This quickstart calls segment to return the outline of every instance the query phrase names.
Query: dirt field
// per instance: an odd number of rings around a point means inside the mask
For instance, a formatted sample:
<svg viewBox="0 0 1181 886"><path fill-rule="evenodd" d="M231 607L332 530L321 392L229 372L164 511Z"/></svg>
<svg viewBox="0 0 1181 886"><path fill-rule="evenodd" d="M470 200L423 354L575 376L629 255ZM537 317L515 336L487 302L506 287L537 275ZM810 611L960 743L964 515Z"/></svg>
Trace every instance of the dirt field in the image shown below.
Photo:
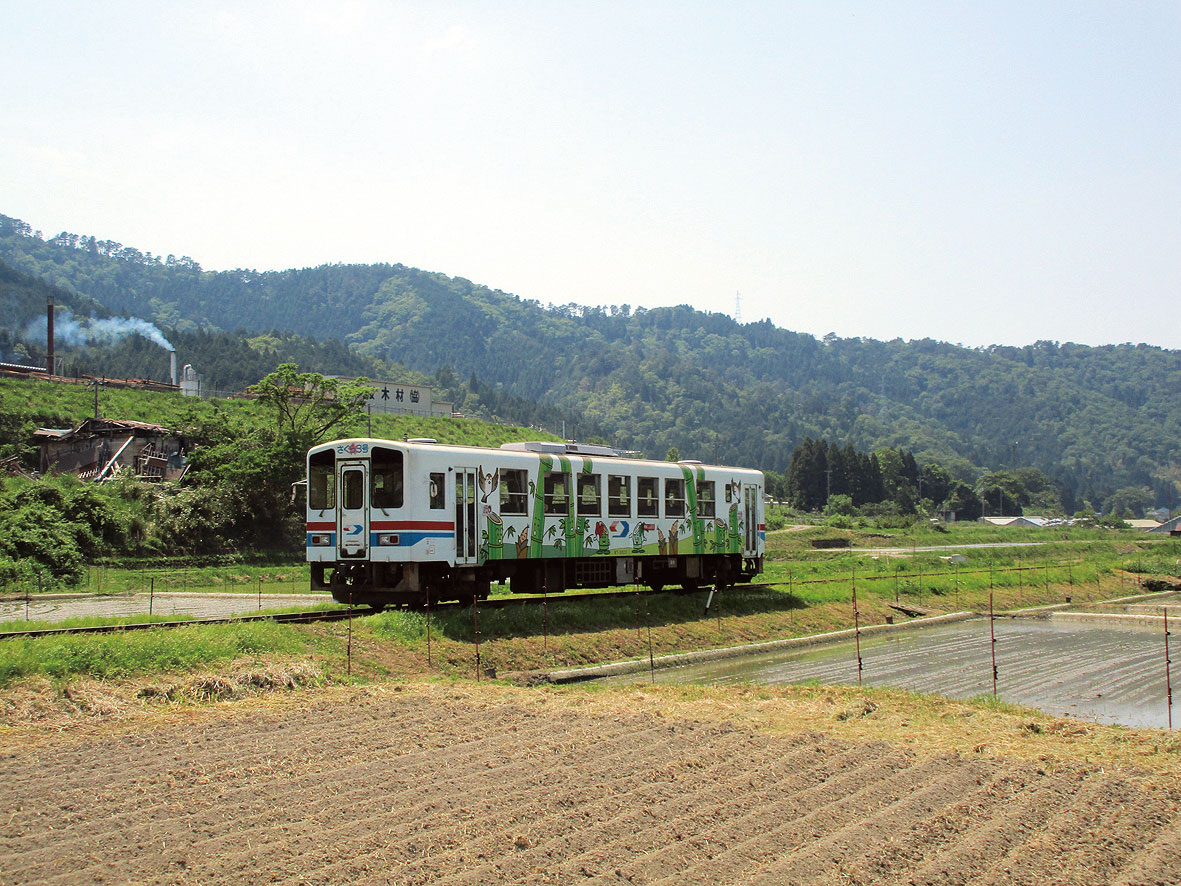
<svg viewBox="0 0 1181 886"><path fill-rule="evenodd" d="M668 690L656 706L638 690L603 693L415 683L322 691L157 713L60 731L0 731L0 883L151 883L568 883L578 881L685 884L746 883L1177 883L1181 878L1181 787L1173 776L1120 767L982 754L968 746L961 753L929 752L914 744L855 740L844 713L841 731L816 728L777 735L723 718L700 716L699 698L682 706ZM729 696L713 696L713 710L725 709Z"/></svg>

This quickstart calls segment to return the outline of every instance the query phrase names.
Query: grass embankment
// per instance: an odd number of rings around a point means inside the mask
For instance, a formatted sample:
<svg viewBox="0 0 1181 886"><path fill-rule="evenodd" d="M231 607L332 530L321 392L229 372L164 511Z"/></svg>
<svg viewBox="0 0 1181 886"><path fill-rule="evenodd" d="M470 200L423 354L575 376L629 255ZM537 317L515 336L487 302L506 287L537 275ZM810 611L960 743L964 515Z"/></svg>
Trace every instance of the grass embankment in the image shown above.
<svg viewBox="0 0 1181 886"><path fill-rule="evenodd" d="M771 587L736 587L715 596L709 614L704 613L707 592L642 596L630 593L605 594L594 602L550 598L547 605L424 612L389 611L344 622L302 626L253 625L205 626L101 636L30 639L0 643L0 688L30 679L48 680L60 693L73 680L130 680L153 686L186 684L183 675L212 671L238 676L299 661L313 662L311 681L380 681L407 675L441 675L461 678L571 667L795 637L853 627L852 587L857 586L859 622L862 626L906 618L890 606L895 602L937 612L987 610L990 592L997 610L1061 603L1069 596L1076 603L1135 594L1145 579L1178 574L1175 541L1154 542L1128 532L1095 537L1029 530L1019 538L1042 543L1036 547L962 549L963 563L948 562L949 551L877 557L851 551L817 551L808 544L808 533L832 533L823 528L802 533L772 533L767 547L778 556L766 565ZM944 543L980 543L974 533L937 533ZM851 533L850 543L861 548L879 540L885 533ZM198 689L164 692L171 697L206 697L211 693ZM879 547L902 547L895 534Z"/></svg>

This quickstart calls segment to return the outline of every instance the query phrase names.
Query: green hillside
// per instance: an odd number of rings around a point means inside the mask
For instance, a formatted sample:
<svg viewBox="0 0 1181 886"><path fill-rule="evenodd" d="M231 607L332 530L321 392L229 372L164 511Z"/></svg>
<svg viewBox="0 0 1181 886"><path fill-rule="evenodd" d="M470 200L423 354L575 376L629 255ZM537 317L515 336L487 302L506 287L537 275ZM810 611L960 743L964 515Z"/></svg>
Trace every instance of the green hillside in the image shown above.
<svg viewBox="0 0 1181 886"><path fill-rule="evenodd" d="M158 258L121 244L67 234L46 240L17 220L0 217L0 259L17 271L122 315L146 318L177 338L246 330L248 338L271 332L318 344L332 338L352 346L356 360L399 365L431 377L446 398L526 423L536 423L536 409L576 424L581 435L600 434L619 446L661 456L673 446L684 456L743 463L778 472L786 471L793 451L806 437L835 441L862 451L905 446L921 461L938 461L961 481L974 484L981 470L1035 466L1063 485L1068 511L1127 486L1147 486L1159 505L1173 507L1180 499L1181 353L1146 345L1087 346L1043 341L1023 348L968 349L934 341L817 338L777 328L768 321L744 324L686 307L648 309L545 306L457 278L395 265L333 265L277 272L205 272L189 258ZM309 346L304 367L332 371Z"/></svg>

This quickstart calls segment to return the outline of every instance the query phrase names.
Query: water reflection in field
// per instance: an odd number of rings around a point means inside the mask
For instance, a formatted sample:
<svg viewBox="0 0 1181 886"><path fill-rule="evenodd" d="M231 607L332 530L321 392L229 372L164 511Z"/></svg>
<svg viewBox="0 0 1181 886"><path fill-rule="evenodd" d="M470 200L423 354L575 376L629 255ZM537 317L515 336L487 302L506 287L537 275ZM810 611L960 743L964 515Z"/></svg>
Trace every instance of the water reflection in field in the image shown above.
<svg viewBox="0 0 1181 886"><path fill-rule="evenodd" d="M997 691L1002 700L1036 708L1048 713L1141 727L1164 727L1168 722L1163 628L1133 626L1116 627L1043 620L1005 619L996 621ZM988 619L976 619L967 622L861 637L862 683L944 695L953 698L969 698L992 693L992 668ZM857 684L858 671L855 644L851 641L658 671L657 682L695 682L715 684L742 682L777 684L816 681L826 684Z"/></svg>

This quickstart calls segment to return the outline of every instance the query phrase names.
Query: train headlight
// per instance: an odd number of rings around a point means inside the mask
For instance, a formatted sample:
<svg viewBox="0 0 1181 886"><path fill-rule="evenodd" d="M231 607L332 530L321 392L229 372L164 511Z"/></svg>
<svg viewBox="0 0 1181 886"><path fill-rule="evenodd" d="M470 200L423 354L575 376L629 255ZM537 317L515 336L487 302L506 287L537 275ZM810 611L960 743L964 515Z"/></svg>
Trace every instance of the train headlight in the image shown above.
<svg viewBox="0 0 1181 886"><path fill-rule="evenodd" d="M315 533L309 535L309 545L314 546L328 546L332 544L331 534L322 533Z"/></svg>
<svg viewBox="0 0 1181 886"><path fill-rule="evenodd" d="M379 533L377 536L377 544L387 546L396 546L400 545L400 536L396 533Z"/></svg>

